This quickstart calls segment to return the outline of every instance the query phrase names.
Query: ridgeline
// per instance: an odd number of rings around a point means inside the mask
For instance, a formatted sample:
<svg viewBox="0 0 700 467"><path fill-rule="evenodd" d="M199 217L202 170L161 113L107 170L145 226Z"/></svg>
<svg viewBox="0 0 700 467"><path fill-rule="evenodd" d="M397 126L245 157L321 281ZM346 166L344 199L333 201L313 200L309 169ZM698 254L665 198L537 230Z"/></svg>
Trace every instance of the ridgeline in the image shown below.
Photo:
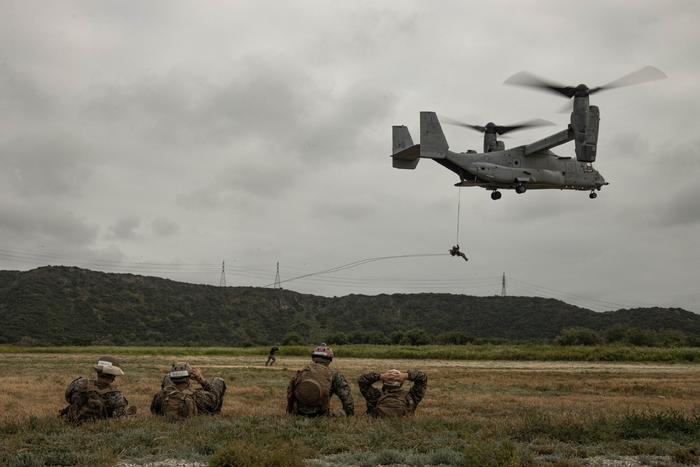
<svg viewBox="0 0 700 467"><path fill-rule="evenodd" d="M155 277L97 272L74 267L49 266L27 271L0 271L0 343L42 345L159 345L226 346L267 345L293 336L301 342L316 342L361 333L380 341L400 332L422 331L429 336L458 332L475 338L517 341L544 341L553 339L567 328L587 328L601 332L617 325L656 331L665 330L677 332L687 336L700 336L700 315L680 309L651 308L622 310L599 313L552 299L528 297L478 297L463 295L430 293L366 296L322 297L284 290L281 295L278 290L252 287L219 287L182 283Z"/></svg>

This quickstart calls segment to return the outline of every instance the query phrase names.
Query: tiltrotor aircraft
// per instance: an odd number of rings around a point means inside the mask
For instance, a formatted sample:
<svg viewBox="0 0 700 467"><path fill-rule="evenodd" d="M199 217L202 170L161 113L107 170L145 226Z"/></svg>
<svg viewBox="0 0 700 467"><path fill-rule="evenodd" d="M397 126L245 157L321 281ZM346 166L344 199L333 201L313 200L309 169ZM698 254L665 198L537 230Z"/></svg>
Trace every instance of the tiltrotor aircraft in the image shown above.
<svg viewBox="0 0 700 467"><path fill-rule="evenodd" d="M429 158L457 174L460 180L455 186L479 186L491 191L491 199L496 200L502 198L499 189L513 189L521 195L528 189L590 190L589 198L596 198L601 187L608 184L600 173L594 169L592 164L596 159L599 123L599 107L589 104L589 96L600 91L666 78L664 73L654 67L648 66L602 86L591 88L583 84L573 87L556 84L522 71L506 80L505 84L528 86L562 95L573 100L570 123L566 129L529 144L507 149L497 136L510 131L543 125L549 122L538 120L507 126L500 126L492 123L482 126L452 122L484 133L484 148L482 154L472 150L460 153L450 151L439 121L435 112L420 112L420 144L414 144L406 126L393 126L393 145L392 164L395 169L415 169L421 158ZM550 149L574 140L576 158L559 156Z"/></svg>

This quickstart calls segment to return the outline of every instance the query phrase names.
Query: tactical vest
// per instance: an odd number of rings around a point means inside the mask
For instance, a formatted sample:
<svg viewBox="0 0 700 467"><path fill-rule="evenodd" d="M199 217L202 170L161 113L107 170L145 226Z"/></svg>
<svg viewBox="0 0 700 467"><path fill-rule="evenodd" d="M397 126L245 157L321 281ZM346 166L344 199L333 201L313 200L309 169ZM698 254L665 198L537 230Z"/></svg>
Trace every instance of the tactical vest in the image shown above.
<svg viewBox="0 0 700 467"><path fill-rule="evenodd" d="M396 390L394 391L388 391L383 393L377 401L376 410L378 416L383 417L401 417L410 413L409 405L407 399L407 391L401 390Z"/></svg>
<svg viewBox="0 0 700 467"><path fill-rule="evenodd" d="M162 414L168 418L183 419L196 415L198 411L194 397L194 392L190 389L179 389L173 385L167 385L161 390L162 406Z"/></svg>
<svg viewBox="0 0 700 467"><path fill-rule="evenodd" d="M78 423L85 421L108 418L110 416L109 407L106 401L106 395L117 391L111 387L101 388L97 386L96 381L89 379L86 385L78 390L72 395L70 405L60 413L64 416L71 422Z"/></svg>
<svg viewBox="0 0 700 467"><path fill-rule="evenodd" d="M295 382L294 389L294 395L298 403L309 408L319 408L325 411L329 408L333 372L327 366L317 363L311 363L298 372Z"/></svg>

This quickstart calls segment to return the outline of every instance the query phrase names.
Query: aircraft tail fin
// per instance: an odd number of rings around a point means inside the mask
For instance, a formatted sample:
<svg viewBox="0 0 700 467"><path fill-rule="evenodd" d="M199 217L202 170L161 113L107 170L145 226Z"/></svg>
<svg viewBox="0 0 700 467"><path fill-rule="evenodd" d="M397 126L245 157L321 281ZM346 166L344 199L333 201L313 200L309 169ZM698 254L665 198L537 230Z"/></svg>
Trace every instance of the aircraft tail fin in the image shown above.
<svg viewBox="0 0 700 467"><path fill-rule="evenodd" d="M421 132L420 139L420 157L436 159L445 159L449 147L439 121L435 112L420 112L420 128Z"/></svg>
<svg viewBox="0 0 700 467"><path fill-rule="evenodd" d="M420 145L414 145L412 138L406 126L392 126L393 151L392 158L392 167L402 169L415 169L419 161L420 153Z"/></svg>

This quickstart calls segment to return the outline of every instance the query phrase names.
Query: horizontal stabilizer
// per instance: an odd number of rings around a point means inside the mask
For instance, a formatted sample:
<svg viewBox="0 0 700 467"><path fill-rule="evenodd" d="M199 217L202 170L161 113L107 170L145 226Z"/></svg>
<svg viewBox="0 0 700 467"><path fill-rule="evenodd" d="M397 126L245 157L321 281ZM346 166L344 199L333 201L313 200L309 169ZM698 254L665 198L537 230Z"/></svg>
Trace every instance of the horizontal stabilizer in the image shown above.
<svg viewBox="0 0 700 467"><path fill-rule="evenodd" d="M410 147L403 150L392 155L392 167L402 169L415 169L419 161L420 155L420 145L414 145Z"/></svg>

